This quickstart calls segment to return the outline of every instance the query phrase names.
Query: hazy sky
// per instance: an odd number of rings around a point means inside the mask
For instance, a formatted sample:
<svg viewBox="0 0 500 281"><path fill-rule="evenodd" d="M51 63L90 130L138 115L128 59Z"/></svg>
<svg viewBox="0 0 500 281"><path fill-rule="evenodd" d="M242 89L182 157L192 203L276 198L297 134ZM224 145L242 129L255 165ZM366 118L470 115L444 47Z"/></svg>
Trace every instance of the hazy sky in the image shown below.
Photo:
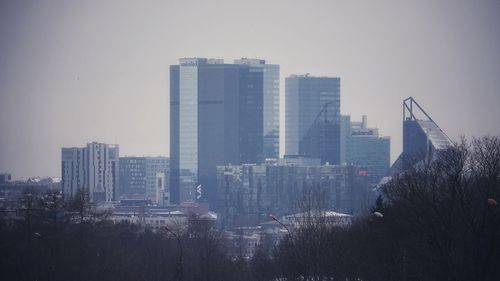
<svg viewBox="0 0 500 281"><path fill-rule="evenodd" d="M391 136L391 160L400 153L402 145L402 100L411 95L419 102L450 137L500 133L500 1L441 1L437 0L395 1L184 1L2 1L0 5L0 172L11 172L15 178L46 175L60 176L60 148L67 146L83 146L92 140L120 144L120 155L169 155L169 80L168 65L177 63L179 57L218 57L230 62L239 57L258 57L281 66L281 96L284 96L284 77L291 74L310 73L314 75L340 76L342 113L351 115L353 120L359 120L363 114L368 115L369 126L378 126L383 134ZM284 135L282 118L282 141Z"/></svg>

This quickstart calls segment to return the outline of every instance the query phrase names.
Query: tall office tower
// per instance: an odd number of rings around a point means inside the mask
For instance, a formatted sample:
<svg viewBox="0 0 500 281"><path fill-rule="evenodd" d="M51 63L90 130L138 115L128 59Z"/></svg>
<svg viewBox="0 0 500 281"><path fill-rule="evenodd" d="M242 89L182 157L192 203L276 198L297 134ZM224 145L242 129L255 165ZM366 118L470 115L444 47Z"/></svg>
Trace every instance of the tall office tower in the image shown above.
<svg viewBox="0 0 500 281"><path fill-rule="evenodd" d="M119 157L119 187L119 199L145 199L146 189L146 157Z"/></svg>
<svg viewBox="0 0 500 281"><path fill-rule="evenodd" d="M285 79L285 147L287 155L299 155L320 158L323 163L338 164L340 161L340 78L328 77L315 77L307 75L293 75Z"/></svg>
<svg viewBox="0 0 500 281"><path fill-rule="evenodd" d="M246 65L226 64L221 60L217 60L201 58L185 58L180 60L179 65L171 65L170 70L170 148L171 170L170 180L171 202L178 203L186 201L203 200L212 203L216 201L216 165L262 162L263 156L263 69Z"/></svg>
<svg viewBox="0 0 500 281"><path fill-rule="evenodd" d="M263 137L264 141L263 148L263 153L265 158L279 158L279 118L280 114L279 99L279 85L280 81L279 70L279 65L275 64L266 64L266 60L243 58L234 61L235 64L245 65L249 65L257 71L263 71Z"/></svg>
<svg viewBox="0 0 500 281"><path fill-rule="evenodd" d="M408 166L421 161L432 161L436 159L440 150L446 149L452 145L452 143L448 136L444 133L428 114L424 110L411 96L403 101L403 166Z"/></svg>
<svg viewBox="0 0 500 281"><path fill-rule="evenodd" d="M70 198L75 195L78 189L83 189L88 191L91 202L111 202L117 197L119 177L119 169L118 165L119 157L119 146L94 142L88 143L86 147L80 148L75 147L71 148L62 148L62 178L61 187L66 197Z"/></svg>
<svg viewBox="0 0 500 281"><path fill-rule="evenodd" d="M389 169L390 165L390 138L379 136L378 128L367 128L367 118L365 114L362 118L362 122L350 122L350 130L345 140L346 144L346 161L348 164L352 164L366 168L368 175L368 179L371 183L376 184L385 176Z"/></svg>
<svg viewBox="0 0 500 281"><path fill-rule="evenodd" d="M162 206L168 205L169 201L169 192L168 181L170 168L169 167L169 158L167 157L157 156L159 157L146 157L146 167L145 171L146 185L145 192L146 190L146 199L149 199L153 202Z"/></svg>
<svg viewBox="0 0 500 281"><path fill-rule="evenodd" d="M430 163L438 158L440 151L445 150L453 145L452 141L416 101L411 96L403 101L403 151L391 167L389 175L393 176L401 172L414 165L421 163Z"/></svg>

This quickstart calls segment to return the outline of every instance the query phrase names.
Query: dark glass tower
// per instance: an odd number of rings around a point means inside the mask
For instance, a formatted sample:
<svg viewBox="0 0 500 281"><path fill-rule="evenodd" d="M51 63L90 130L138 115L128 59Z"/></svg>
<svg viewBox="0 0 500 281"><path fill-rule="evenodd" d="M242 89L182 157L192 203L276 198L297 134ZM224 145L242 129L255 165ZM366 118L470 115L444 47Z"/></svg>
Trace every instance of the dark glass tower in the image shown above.
<svg viewBox="0 0 500 281"><path fill-rule="evenodd" d="M252 68L248 65L224 64L222 60L211 60L202 58L180 59L180 65L171 66L170 71L171 88L170 145L171 167L170 185L172 202L177 203L188 201L206 201L213 205L216 201L216 167L220 165L249 163L257 163L263 160L263 131L262 127L263 119L263 72Z"/></svg>
<svg viewBox="0 0 500 281"><path fill-rule="evenodd" d="M453 143L445 133L427 113L416 101L412 96L403 101L403 151L391 167L388 174L394 176L415 165L425 163L429 163L438 159L441 152L453 146Z"/></svg>
<svg viewBox="0 0 500 281"><path fill-rule="evenodd" d="M340 164L340 78L330 77L314 77L307 75L292 75L286 79L285 87L286 89L285 99L286 103L285 114L286 129L285 138L287 155L299 155L320 158L323 163Z"/></svg>

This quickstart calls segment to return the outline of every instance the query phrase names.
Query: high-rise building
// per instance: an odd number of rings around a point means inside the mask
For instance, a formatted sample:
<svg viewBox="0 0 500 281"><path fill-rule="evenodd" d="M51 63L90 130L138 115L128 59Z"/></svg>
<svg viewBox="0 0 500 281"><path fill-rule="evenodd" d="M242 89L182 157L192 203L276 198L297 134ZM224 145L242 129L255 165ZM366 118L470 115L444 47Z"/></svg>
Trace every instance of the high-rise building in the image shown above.
<svg viewBox="0 0 500 281"><path fill-rule="evenodd" d="M446 150L453 145L452 141L416 101L411 96L403 101L403 151L391 167L389 175L392 176L414 165L421 163L430 163L438 158L440 151Z"/></svg>
<svg viewBox="0 0 500 281"><path fill-rule="evenodd" d="M259 163L264 159L263 150L263 118L263 92L264 68L251 66L250 64L224 64L223 60L218 59L192 58L180 59L179 65L171 65L170 70L170 148L171 169L170 180L171 202L178 203L188 201L202 200L211 203L215 202L216 196L216 165L248 163Z"/></svg>
<svg viewBox="0 0 500 281"><path fill-rule="evenodd" d="M61 187L64 194L67 198L73 197L79 189L88 191L91 202L111 202L117 198L119 177L119 169L118 165L119 157L119 146L115 145L93 142L86 145L88 146L81 148L76 147L68 148L62 148L62 178Z"/></svg>
<svg viewBox="0 0 500 281"><path fill-rule="evenodd" d="M368 175L369 182L376 184L385 176L389 169L390 165L390 138L379 136L378 128L369 128L367 125L367 118L365 114L362 118L362 122L350 122L350 128L345 138L346 139L341 141L346 143L345 150L346 163L352 164L366 168ZM351 119L346 117L342 116L343 119Z"/></svg>
<svg viewBox="0 0 500 281"><path fill-rule="evenodd" d="M330 77L316 77L307 75L293 75L287 78L285 82L285 143L286 155L299 155L320 158L323 163L338 164L340 161L340 78Z"/></svg>
<svg viewBox="0 0 500 281"><path fill-rule="evenodd" d="M266 61L261 59L255 59L244 58L233 61L236 64L249 65L257 71L263 71L263 138L264 142L263 147L263 153L265 158L279 158L279 137L280 126L279 118L280 114L279 99L279 93L280 89L279 85L280 81L279 70L279 65L275 64L266 64Z"/></svg>

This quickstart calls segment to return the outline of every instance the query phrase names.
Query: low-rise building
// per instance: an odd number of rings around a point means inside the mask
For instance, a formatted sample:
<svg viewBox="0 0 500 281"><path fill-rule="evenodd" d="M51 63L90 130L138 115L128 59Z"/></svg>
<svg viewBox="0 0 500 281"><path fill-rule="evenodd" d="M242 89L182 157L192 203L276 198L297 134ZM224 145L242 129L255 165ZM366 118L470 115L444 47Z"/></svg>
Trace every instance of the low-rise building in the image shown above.
<svg viewBox="0 0 500 281"><path fill-rule="evenodd" d="M368 208L369 198L369 192L366 169L351 165L328 165L306 166L284 165L253 165L223 166L218 166L218 203L217 207L220 217L220 223L223 228L231 228L241 226L249 226L256 225L269 219L269 214L285 215L310 210L332 210L352 214L359 213Z"/></svg>

